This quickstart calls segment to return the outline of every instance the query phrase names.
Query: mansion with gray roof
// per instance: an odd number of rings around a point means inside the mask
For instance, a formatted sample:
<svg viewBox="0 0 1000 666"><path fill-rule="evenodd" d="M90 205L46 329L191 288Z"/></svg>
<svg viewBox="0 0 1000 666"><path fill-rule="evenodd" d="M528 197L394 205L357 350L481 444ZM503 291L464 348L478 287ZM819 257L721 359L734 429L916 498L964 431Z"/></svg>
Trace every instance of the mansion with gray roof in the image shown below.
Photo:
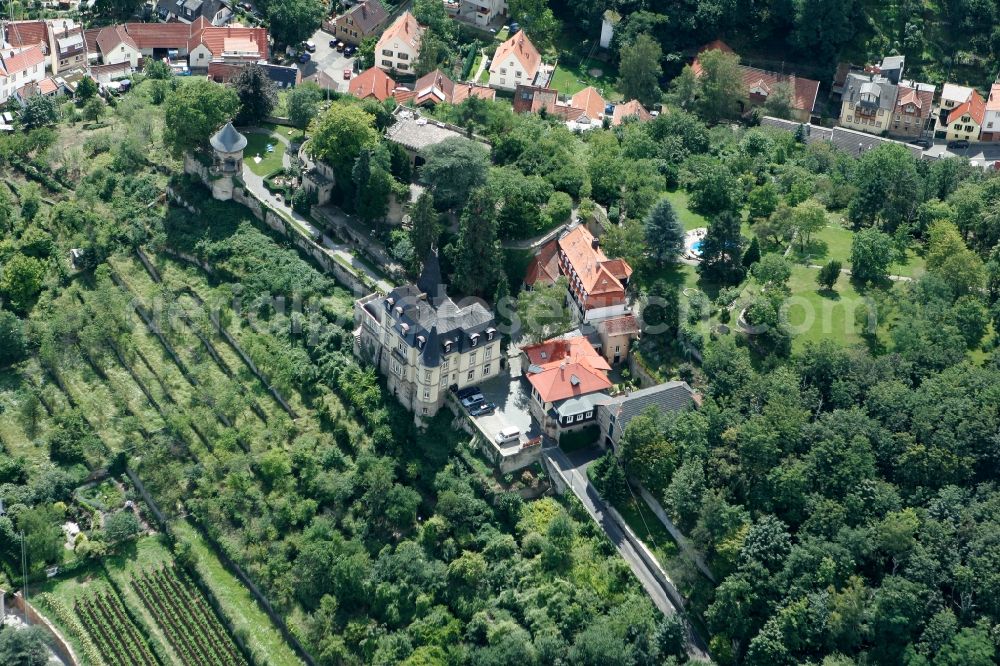
<svg viewBox="0 0 1000 666"><path fill-rule="evenodd" d="M458 305L445 293L436 251L425 262L424 271L416 283L400 286L385 295L374 293L355 302L355 354L373 364L387 380L388 388L402 404L419 416L433 416L442 406L450 388L462 388L496 376L500 371L500 336L495 327L494 315L479 301Z"/></svg>

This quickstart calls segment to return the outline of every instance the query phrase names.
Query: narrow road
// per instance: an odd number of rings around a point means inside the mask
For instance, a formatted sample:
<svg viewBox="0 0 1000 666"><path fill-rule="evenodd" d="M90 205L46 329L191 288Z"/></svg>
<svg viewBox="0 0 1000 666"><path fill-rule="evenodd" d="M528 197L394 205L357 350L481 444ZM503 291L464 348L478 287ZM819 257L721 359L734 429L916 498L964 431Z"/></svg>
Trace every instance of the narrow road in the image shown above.
<svg viewBox="0 0 1000 666"><path fill-rule="evenodd" d="M717 582L701 555L690 543L686 536L676 527L655 497L636 481L630 480L632 485L639 490L640 495L649 508L663 525L688 559L693 562L700 572L713 584Z"/></svg>
<svg viewBox="0 0 1000 666"><path fill-rule="evenodd" d="M570 456L554 446L544 449L543 455L579 499L593 520L602 528L633 572L657 608L666 615L683 610L681 595L658 566L651 554L640 552L642 545L633 541L610 513L604 501L589 480L585 469L602 453L595 449L576 452ZM708 659L706 644L688 622L688 649L693 657Z"/></svg>

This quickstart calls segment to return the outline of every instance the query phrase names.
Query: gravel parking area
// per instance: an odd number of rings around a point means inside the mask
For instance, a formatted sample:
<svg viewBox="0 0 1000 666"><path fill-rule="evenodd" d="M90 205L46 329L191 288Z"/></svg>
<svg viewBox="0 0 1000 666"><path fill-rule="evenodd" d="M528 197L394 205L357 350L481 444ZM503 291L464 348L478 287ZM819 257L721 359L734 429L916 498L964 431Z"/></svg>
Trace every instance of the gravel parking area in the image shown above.
<svg viewBox="0 0 1000 666"><path fill-rule="evenodd" d="M321 84L325 81L331 81L339 92L347 92L349 80L345 80L343 74L344 69L354 70L355 58L348 58L334 48L330 46L330 41L335 39L334 36L320 29L311 38L316 45L316 51L311 54L311 60L306 63L297 65L301 70L303 80L309 80ZM321 80L320 73L325 75Z"/></svg>

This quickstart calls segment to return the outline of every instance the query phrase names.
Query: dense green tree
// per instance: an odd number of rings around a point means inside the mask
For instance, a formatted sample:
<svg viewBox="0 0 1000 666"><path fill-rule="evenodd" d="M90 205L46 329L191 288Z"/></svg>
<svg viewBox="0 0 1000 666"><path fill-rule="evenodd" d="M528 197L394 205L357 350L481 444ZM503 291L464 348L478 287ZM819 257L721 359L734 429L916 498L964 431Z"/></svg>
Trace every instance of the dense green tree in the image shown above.
<svg viewBox="0 0 1000 666"><path fill-rule="evenodd" d="M703 277L728 285L738 284L745 277L745 269L742 263L742 257L744 240L740 232L740 218L731 212L724 212L716 216L710 221L708 229L701 246L701 260L698 269Z"/></svg>
<svg viewBox="0 0 1000 666"><path fill-rule="evenodd" d="M662 267L665 263L678 259L684 251L685 230L668 198L662 197L651 209L644 220L645 240L651 256L657 265Z"/></svg>
<svg viewBox="0 0 1000 666"><path fill-rule="evenodd" d="M272 0L267 3L267 14L269 21L269 32L277 44L292 46L296 46L313 35L319 28L326 13L326 6L318 0Z"/></svg>
<svg viewBox="0 0 1000 666"><path fill-rule="evenodd" d="M707 217L711 217L726 212L737 212L741 206L742 193L738 181L727 166L718 160L710 159L702 159L693 164L691 173L685 180L685 186L690 196L690 205L693 210Z"/></svg>
<svg viewBox="0 0 1000 666"><path fill-rule="evenodd" d="M45 264L37 258L18 253L0 265L0 293L7 301L10 308L19 313L27 313L32 307L42 289L42 285L46 270Z"/></svg>
<svg viewBox="0 0 1000 666"><path fill-rule="evenodd" d="M304 131L309 124L317 115L319 108L319 104L323 98L323 90L316 84L306 80L288 92L286 98L286 106L289 119L292 125Z"/></svg>
<svg viewBox="0 0 1000 666"><path fill-rule="evenodd" d="M428 185L434 196L435 204L442 210L463 208L474 190L486 183L489 163L489 152L481 143L458 137L453 137L435 145L428 151L425 164L420 168L420 179Z"/></svg>
<svg viewBox="0 0 1000 666"><path fill-rule="evenodd" d="M25 359L26 341L23 322L15 315L8 311L0 310L0 367L5 367Z"/></svg>
<svg viewBox="0 0 1000 666"><path fill-rule="evenodd" d="M342 102L334 102L324 113L313 120L309 129L312 138L306 146L312 157L325 161L333 167L338 183L351 183L353 168L358 157L364 149L373 147L380 139L375 127L375 118L355 105Z"/></svg>
<svg viewBox="0 0 1000 666"><path fill-rule="evenodd" d="M547 339L566 332L572 327L573 321L571 311L567 303L567 280L561 276L551 284L537 283L531 290L522 290L517 298L517 314L520 325L520 333L528 340L535 341Z"/></svg>
<svg viewBox="0 0 1000 666"><path fill-rule="evenodd" d="M471 192L460 219L459 232L452 254L452 262L455 268L454 283L463 294L493 295L501 264L501 250L497 235L496 203L488 189L480 188Z"/></svg>
<svg viewBox="0 0 1000 666"><path fill-rule="evenodd" d="M277 91L275 84L259 64L254 63L243 66L229 84L236 93L239 100L239 109L236 115L236 122L240 125L258 125L266 118L272 114L278 102Z"/></svg>
<svg viewBox="0 0 1000 666"><path fill-rule="evenodd" d="M768 95L763 108L764 113L769 116L784 119L791 119L794 102L794 90L790 83L780 82L775 84Z"/></svg>
<svg viewBox="0 0 1000 666"><path fill-rule="evenodd" d="M546 538L542 554L542 562L547 569L554 571L566 571L572 562L572 552L575 535L575 529L572 522L566 513L561 511L550 522L546 532Z"/></svg>
<svg viewBox="0 0 1000 666"><path fill-rule="evenodd" d="M138 535L140 528L138 521L132 511L128 510L124 510L116 513L107 518L105 524L105 532L108 538L111 543L120 543L131 539Z"/></svg>
<svg viewBox="0 0 1000 666"><path fill-rule="evenodd" d="M831 260L824 265L817 274L817 284L828 290L832 290L840 277L842 266L841 262L836 260Z"/></svg>
<svg viewBox="0 0 1000 666"><path fill-rule="evenodd" d="M774 212L777 207L779 200L779 195L773 183L768 181L761 185L756 187L751 190L748 196L748 209L750 220L756 220L769 218Z"/></svg>
<svg viewBox="0 0 1000 666"><path fill-rule="evenodd" d="M164 143L176 154L181 154L187 151L207 148L207 142L210 136L228 121L234 118L239 109L239 99L235 91L207 80L201 80L179 87L168 95L164 103Z"/></svg>
<svg viewBox="0 0 1000 666"><path fill-rule="evenodd" d="M699 111L707 123L714 124L734 117L737 112L737 101L744 97L742 78L739 68L739 57L734 54L715 49L698 54L702 71L699 77L700 96L698 102Z"/></svg>
<svg viewBox="0 0 1000 666"><path fill-rule="evenodd" d="M354 200L356 213L368 224L384 219L389 207L389 198L393 188L393 181L389 172L390 162L387 149L379 143L362 148L355 162L352 172L352 180L355 187Z"/></svg>
<svg viewBox="0 0 1000 666"><path fill-rule="evenodd" d="M63 555L65 538L61 528L62 512L53 505L39 505L21 512L17 519L18 530L24 534L25 544L25 553L28 560L28 567L30 572L39 572L47 565L60 562Z"/></svg>
<svg viewBox="0 0 1000 666"><path fill-rule="evenodd" d="M632 42L622 45L620 49L618 86L626 99L637 99L647 107L659 102L663 96L658 82L662 72L660 64L662 53L660 46L650 35L641 34Z"/></svg>
<svg viewBox="0 0 1000 666"><path fill-rule="evenodd" d="M508 4L509 15L516 18L525 32L542 52L553 43L557 36L561 26L550 8L547 0L511 0Z"/></svg>
<svg viewBox="0 0 1000 666"><path fill-rule="evenodd" d="M791 264L778 253L767 253L751 269L752 276L768 291L776 290L783 293L788 293L788 282L791 277Z"/></svg>
<svg viewBox="0 0 1000 666"><path fill-rule="evenodd" d="M848 208L848 218L857 227L876 224L890 233L914 220L920 200L920 182L914 158L904 146L896 144L885 144L868 151L861 156L854 171L853 182L857 190Z"/></svg>
<svg viewBox="0 0 1000 666"><path fill-rule="evenodd" d="M888 270L894 258L894 248L892 238L888 235L874 228L867 228L856 233L852 241L851 259L852 275L864 282L877 282L885 280L888 275Z"/></svg>
<svg viewBox="0 0 1000 666"><path fill-rule="evenodd" d="M828 65L834 64L841 47L849 42L855 33L855 24L853 20L854 0L835 3L830 3L823 0L794 0L792 4L794 12L794 30L791 36L791 41L803 54L807 54L818 62Z"/></svg>
<svg viewBox="0 0 1000 666"><path fill-rule="evenodd" d="M14 626L4 629L0 629L0 663L10 666L46 666L49 662L49 649L47 645L45 631L39 627L28 627L19 629Z"/></svg>
<svg viewBox="0 0 1000 666"><path fill-rule="evenodd" d="M55 99L51 97L40 95L32 95L26 100L24 108L21 114L21 121L26 129L35 129L48 126L54 124L58 118L58 110Z"/></svg>
<svg viewBox="0 0 1000 666"><path fill-rule="evenodd" d="M437 247L441 232L441 227L438 214L434 207L433 194L424 190L417 199L410 212L410 238L413 246L415 262L422 263L433 247Z"/></svg>
<svg viewBox="0 0 1000 666"><path fill-rule="evenodd" d="M808 199L795 206L792 212L794 226L797 233L801 251L806 252L810 245L811 239L813 234L823 229L827 224L826 208L814 199Z"/></svg>

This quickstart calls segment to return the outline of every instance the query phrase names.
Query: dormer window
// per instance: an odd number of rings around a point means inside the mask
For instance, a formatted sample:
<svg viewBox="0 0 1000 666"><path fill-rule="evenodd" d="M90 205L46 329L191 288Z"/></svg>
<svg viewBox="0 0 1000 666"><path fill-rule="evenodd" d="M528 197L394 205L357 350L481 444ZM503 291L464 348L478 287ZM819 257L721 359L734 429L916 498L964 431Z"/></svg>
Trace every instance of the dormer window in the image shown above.
<svg viewBox="0 0 1000 666"><path fill-rule="evenodd" d="M418 348L423 349L425 344L426 340L425 336L421 335L417 335L417 340Z"/></svg>
<svg viewBox="0 0 1000 666"><path fill-rule="evenodd" d="M451 352L452 342L447 340L444 344L444 349L445 353L449 353Z"/></svg>
<svg viewBox="0 0 1000 666"><path fill-rule="evenodd" d="M472 334L474 335L470 336L472 346L474 347L478 345L479 334Z"/></svg>
<svg viewBox="0 0 1000 666"><path fill-rule="evenodd" d="M409 324L405 323L401 323L401 329L403 333L407 333L409 329Z"/></svg>
<svg viewBox="0 0 1000 666"><path fill-rule="evenodd" d="M487 339L491 341L492 340L496 331L495 329L491 328L490 328L486 330L487 335Z"/></svg>
<svg viewBox="0 0 1000 666"><path fill-rule="evenodd" d="M395 311L397 315L401 315L403 314L403 310L402 306L396 306L395 309Z"/></svg>

